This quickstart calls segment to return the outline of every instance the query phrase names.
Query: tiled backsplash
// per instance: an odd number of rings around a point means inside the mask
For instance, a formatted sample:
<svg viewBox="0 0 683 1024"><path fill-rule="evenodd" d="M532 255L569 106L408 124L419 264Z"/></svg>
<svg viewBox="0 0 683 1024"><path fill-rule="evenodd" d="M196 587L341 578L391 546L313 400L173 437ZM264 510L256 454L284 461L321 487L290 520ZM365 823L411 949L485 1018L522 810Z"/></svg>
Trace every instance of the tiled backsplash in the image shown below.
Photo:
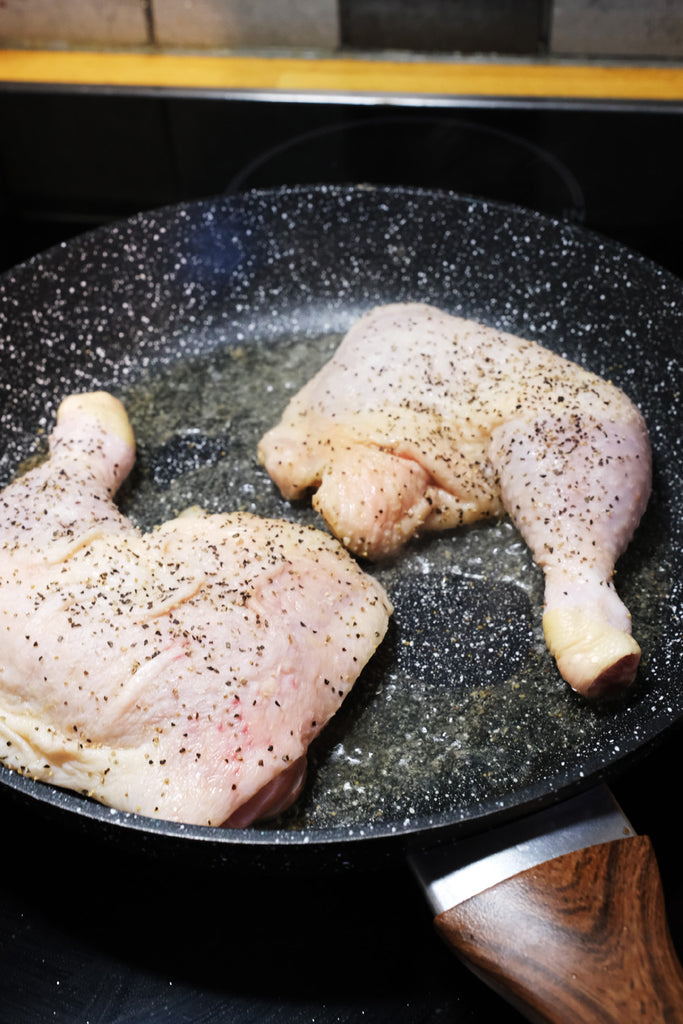
<svg viewBox="0 0 683 1024"><path fill-rule="evenodd" d="M72 45L105 44L113 46L136 46L149 42L148 6L138 0L4 0L0 9L0 40L5 46L17 43L25 45Z"/></svg>
<svg viewBox="0 0 683 1024"><path fill-rule="evenodd" d="M271 47L336 49L339 45L337 0L149 0L152 14L151 21L152 41L160 47L227 48L263 48Z"/></svg>
<svg viewBox="0 0 683 1024"><path fill-rule="evenodd" d="M536 54L544 34L545 12L547 3L542 0L424 0L338 0L342 45L358 50L399 50L435 52L496 52L516 54Z"/></svg>
<svg viewBox="0 0 683 1024"><path fill-rule="evenodd" d="M683 56L683 0L452 0L0 0L0 46L59 47L148 47L162 49L277 49L331 51L402 51L430 53L523 55L530 56L674 58Z"/></svg>
<svg viewBox="0 0 683 1024"><path fill-rule="evenodd" d="M636 57L683 57L683 2L679 0L642 0L638 3L631 0L554 0L552 24L549 41L550 52L592 55L628 55Z"/></svg>

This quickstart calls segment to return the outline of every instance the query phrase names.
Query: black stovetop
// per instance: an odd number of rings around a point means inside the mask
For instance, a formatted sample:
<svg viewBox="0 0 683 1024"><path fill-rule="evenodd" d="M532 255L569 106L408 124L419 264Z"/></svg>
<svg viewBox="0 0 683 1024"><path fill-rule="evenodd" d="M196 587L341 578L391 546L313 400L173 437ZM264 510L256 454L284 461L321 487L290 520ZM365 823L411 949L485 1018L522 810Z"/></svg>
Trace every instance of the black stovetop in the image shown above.
<svg viewBox="0 0 683 1024"><path fill-rule="evenodd" d="M478 1022L487 1016L510 1022L522 1019L452 958L433 933L429 911L401 856L377 866L332 874L247 873L139 856L131 845L122 851L56 817L43 821L38 810L5 791L0 794L4 838L0 884L0 1024L100 1024L258 1022L329 1024L340 1022ZM680 110L565 108L550 105L431 108L284 102L272 103L200 97L0 91L0 270L82 231L143 209L250 187L330 181L410 184L444 188L520 204L575 221L629 245L683 277ZM637 830L650 834L659 858L673 941L683 955L683 891L672 805L680 772L678 741L672 736L612 784Z"/></svg>

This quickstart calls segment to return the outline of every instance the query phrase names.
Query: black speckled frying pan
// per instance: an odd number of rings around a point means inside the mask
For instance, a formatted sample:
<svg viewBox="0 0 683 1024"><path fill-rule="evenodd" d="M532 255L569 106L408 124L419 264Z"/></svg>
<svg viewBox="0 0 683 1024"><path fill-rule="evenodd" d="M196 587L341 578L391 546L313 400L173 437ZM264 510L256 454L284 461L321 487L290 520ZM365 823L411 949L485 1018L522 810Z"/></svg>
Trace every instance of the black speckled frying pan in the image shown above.
<svg viewBox="0 0 683 1024"><path fill-rule="evenodd" d="M650 426L655 466L653 498L636 537L620 564L617 581L644 653L637 687L621 704L591 707L565 686L544 646L541 630L542 579L520 538L506 520L416 542L392 565L376 570L397 606L389 636L338 715L311 750L308 786L294 809L268 827L233 831L156 822L115 811L0 768L1 783L59 813L119 837L134 831L154 842L208 847L214 856L252 864L294 862L299 857L343 861L481 829L575 793L614 773L653 744L683 713L680 673L683 639L680 614L683 493L681 438L683 287L681 282L629 251L578 228L527 211L451 195L393 188L302 188L246 194L147 213L53 249L0 279L2 485L39 445L61 399L69 392L103 387L123 397L139 442L139 464L121 500L125 511L146 527L194 502L214 511L238 507L317 523L309 506L285 503L256 461L256 444L292 394L326 358L357 314L377 303L420 299L533 339L616 381L639 404Z"/></svg>

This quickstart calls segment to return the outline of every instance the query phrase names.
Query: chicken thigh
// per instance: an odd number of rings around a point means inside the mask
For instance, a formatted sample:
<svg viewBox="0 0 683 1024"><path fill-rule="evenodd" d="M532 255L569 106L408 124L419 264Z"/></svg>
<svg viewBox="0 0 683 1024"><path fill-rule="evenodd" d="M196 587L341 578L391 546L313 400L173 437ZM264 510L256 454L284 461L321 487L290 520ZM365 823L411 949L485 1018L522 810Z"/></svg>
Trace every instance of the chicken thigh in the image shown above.
<svg viewBox="0 0 683 1024"><path fill-rule="evenodd" d="M578 693L601 697L629 686L635 676L641 650L631 635L630 615L616 594L612 579L615 563L629 542L647 504L651 486L651 456L647 430L640 412L619 388L537 344L443 312L424 304L395 304L373 309L354 324L331 359L290 402L279 423L260 440L259 458L286 498L297 498L313 487L313 502L336 536L356 555L377 559L395 553L408 538L421 531L448 528L508 512L545 574L544 633L562 675Z"/></svg>
<svg viewBox="0 0 683 1024"><path fill-rule="evenodd" d="M134 438L123 406L107 393L71 396L61 404L47 462L18 478L0 494L0 726L3 764L37 779L74 789L118 809L189 823L240 826L284 808L296 797L303 779L307 746L334 714L385 633L391 607L381 586L363 572L340 544L319 530L243 514L205 515L194 510L144 535L117 510L112 497L134 463Z"/></svg>

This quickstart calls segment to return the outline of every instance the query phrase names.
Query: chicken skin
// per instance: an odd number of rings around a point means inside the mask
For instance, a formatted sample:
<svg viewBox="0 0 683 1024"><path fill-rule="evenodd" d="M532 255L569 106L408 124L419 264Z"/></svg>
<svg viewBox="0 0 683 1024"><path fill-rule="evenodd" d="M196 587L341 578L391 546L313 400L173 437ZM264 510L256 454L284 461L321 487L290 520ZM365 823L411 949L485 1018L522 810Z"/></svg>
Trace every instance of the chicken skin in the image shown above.
<svg viewBox="0 0 683 1024"><path fill-rule="evenodd" d="M630 616L612 585L615 562L627 546L647 504L651 487L651 456L647 428L637 408L619 388L537 344L442 312L425 304L395 304L377 308L362 316L352 327L331 359L290 402L280 421L259 443L259 459L287 499L299 498L313 487L313 502L333 532L355 554L375 560L395 553L411 536L507 513L523 536L545 576L544 634L561 674L576 691L593 698L619 692L634 682L641 650L631 635Z"/></svg>
<svg viewBox="0 0 683 1024"><path fill-rule="evenodd" d="M287 807L302 787L307 746L338 708L385 633L391 606L381 586L364 573L342 546L321 531L245 514L205 515L194 510L144 535L117 510L112 498L134 463L135 443L123 406L109 394L97 392L68 397L60 407L47 461L14 481L0 495L0 732L3 764L35 778L79 791L113 807L154 817L199 824L241 826Z"/></svg>

